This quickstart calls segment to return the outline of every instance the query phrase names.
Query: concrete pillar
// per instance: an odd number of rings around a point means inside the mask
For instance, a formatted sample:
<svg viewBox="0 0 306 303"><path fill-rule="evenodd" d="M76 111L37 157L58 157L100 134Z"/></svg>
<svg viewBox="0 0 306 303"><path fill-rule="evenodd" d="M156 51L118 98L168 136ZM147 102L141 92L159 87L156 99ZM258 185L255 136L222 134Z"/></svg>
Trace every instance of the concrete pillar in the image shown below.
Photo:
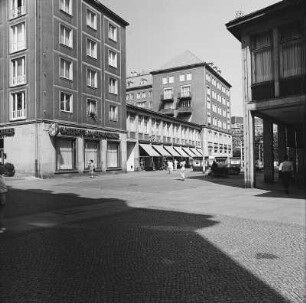
<svg viewBox="0 0 306 303"><path fill-rule="evenodd" d="M292 128L288 127L287 130L287 139L288 155L289 159L293 162L294 170L296 170L296 137L295 130Z"/></svg>
<svg viewBox="0 0 306 303"><path fill-rule="evenodd" d="M264 155L264 179L265 183L270 183L274 181L274 166L273 145L273 124L272 122L265 119L263 119L263 135Z"/></svg>
<svg viewBox="0 0 306 303"><path fill-rule="evenodd" d="M84 171L84 158L85 160L84 151L84 139L80 137L77 137L76 140L76 164L78 172L81 173Z"/></svg>
<svg viewBox="0 0 306 303"><path fill-rule="evenodd" d="M245 120L244 135L245 141L244 146L245 176L245 187L248 187L247 188L256 186L255 182L256 182L255 178L254 145L254 117L250 111L246 109L245 116L244 122Z"/></svg>
<svg viewBox="0 0 306 303"><path fill-rule="evenodd" d="M121 164L122 172L127 172L127 147L126 134L121 134L120 137L121 135L120 154Z"/></svg>
<svg viewBox="0 0 306 303"><path fill-rule="evenodd" d="M279 124L278 127L278 159L280 164L284 159L284 157L286 153L286 129L284 125L283 124Z"/></svg>
<svg viewBox="0 0 306 303"><path fill-rule="evenodd" d="M107 140L103 139L101 142L101 166L102 172L106 172L107 166Z"/></svg>

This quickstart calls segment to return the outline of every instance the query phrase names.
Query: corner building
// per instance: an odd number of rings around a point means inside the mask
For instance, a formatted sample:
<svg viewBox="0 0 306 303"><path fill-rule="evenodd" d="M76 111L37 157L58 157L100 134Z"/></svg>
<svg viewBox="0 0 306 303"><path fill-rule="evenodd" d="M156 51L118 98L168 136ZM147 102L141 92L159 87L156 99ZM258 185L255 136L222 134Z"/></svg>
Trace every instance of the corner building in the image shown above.
<svg viewBox="0 0 306 303"><path fill-rule="evenodd" d="M57 173L82 172L87 169L89 159L94 160L99 171L118 170L126 171L126 115L125 94L126 56L125 39L127 22L96 0L57 0L41 1L19 0L6 0L0 2L0 36L3 46L0 51L0 135L7 162L14 163L17 173L21 173L44 177Z"/></svg>

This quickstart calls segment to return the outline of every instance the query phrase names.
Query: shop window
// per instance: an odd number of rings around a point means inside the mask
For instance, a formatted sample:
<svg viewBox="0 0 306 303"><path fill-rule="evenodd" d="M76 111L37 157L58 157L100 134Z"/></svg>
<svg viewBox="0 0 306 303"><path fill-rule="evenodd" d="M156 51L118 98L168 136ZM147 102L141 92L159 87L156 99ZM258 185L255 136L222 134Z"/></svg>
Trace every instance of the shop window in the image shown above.
<svg viewBox="0 0 306 303"><path fill-rule="evenodd" d="M107 168L119 168L120 164L119 157L119 143L117 142L108 142L107 145Z"/></svg>
<svg viewBox="0 0 306 303"><path fill-rule="evenodd" d="M100 142L98 141L85 140L84 145L84 157L85 155L84 164L84 169L86 169L88 168L88 164L90 160L93 160L97 168L101 168L100 153Z"/></svg>
<svg viewBox="0 0 306 303"><path fill-rule="evenodd" d="M72 170L76 168L76 164L75 166L76 160L75 139L62 138L58 138L56 141L56 169L59 170Z"/></svg>

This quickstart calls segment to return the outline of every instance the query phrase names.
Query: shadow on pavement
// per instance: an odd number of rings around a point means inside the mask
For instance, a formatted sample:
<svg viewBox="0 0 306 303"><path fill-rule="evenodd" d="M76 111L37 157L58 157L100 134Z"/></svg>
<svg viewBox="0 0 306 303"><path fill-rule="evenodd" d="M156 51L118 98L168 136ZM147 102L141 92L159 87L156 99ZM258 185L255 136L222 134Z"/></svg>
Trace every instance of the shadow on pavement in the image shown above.
<svg viewBox="0 0 306 303"><path fill-rule="evenodd" d="M97 216L83 220L23 233L12 237L7 233L0 237L0 266L1 270L0 283L0 299L1 303L22 302L75 302L173 302L177 303L196 302L244 302L269 302L286 303L286 299L199 234L200 230L219 224L211 215L201 215L167 211L129 208L123 200L118 199L114 201L114 208L119 206L130 210L111 216ZM12 191L8 207L13 216L15 211L21 213L20 207L35 212L39 209L45 211L96 203L103 203L104 199L81 198L74 194L54 194L41 190L40 191ZM21 200L14 200L17 196Z"/></svg>

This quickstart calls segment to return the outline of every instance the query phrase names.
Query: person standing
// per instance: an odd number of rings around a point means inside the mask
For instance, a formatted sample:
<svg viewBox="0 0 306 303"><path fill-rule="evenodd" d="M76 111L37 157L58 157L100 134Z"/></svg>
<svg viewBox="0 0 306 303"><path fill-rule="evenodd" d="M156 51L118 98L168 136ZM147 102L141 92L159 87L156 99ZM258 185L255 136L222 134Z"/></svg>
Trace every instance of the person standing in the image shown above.
<svg viewBox="0 0 306 303"><path fill-rule="evenodd" d="M93 160L90 160L88 165L89 171L89 176L90 178L94 178L95 165Z"/></svg>
<svg viewBox="0 0 306 303"><path fill-rule="evenodd" d="M176 172L177 168L178 162L175 158L174 163L174 169Z"/></svg>
<svg viewBox="0 0 306 303"><path fill-rule="evenodd" d="M0 165L0 233L3 233L6 229L4 226L4 208L6 203L7 187L5 183L3 175L4 175L5 171L3 165Z"/></svg>
<svg viewBox="0 0 306 303"><path fill-rule="evenodd" d="M183 160L180 164L180 168L181 166L180 170L180 174L183 181L185 181L185 166L186 162L184 161Z"/></svg>
<svg viewBox="0 0 306 303"><path fill-rule="evenodd" d="M286 193L287 195L289 192L289 188L291 179L294 171L292 162L288 160L288 155L285 155L284 157L284 161L280 163L279 170L281 179Z"/></svg>
<svg viewBox="0 0 306 303"><path fill-rule="evenodd" d="M171 174L171 172L173 169L173 162L169 160L168 159L167 164L168 173Z"/></svg>

